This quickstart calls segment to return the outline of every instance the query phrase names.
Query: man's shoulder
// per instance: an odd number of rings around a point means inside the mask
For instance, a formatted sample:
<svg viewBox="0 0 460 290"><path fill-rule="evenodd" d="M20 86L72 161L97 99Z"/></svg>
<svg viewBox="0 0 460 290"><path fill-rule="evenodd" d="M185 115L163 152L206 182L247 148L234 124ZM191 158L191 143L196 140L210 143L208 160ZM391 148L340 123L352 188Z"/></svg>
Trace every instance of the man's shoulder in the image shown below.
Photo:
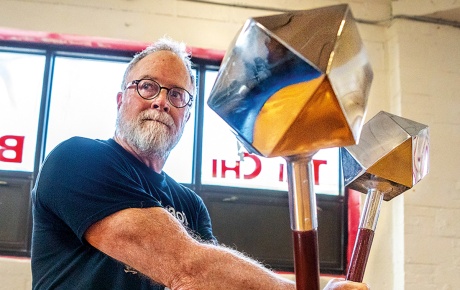
<svg viewBox="0 0 460 290"><path fill-rule="evenodd" d="M110 153L114 149L109 144L108 140L101 140L82 137L73 137L62 142L53 149L47 156L44 162L44 165L51 163L65 164L69 165L72 164L76 164L84 162L96 162L102 158L108 158L114 155Z"/></svg>
<svg viewBox="0 0 460 290"><path fill-rule="evenodd" d="M106 140L90 139L90 138L75 136L77 137L72 137L62 142L53 149L50 153L50 155L59 154L78 154L79 152L83 153L87 153L90 151L96 151L106 149L108 148L109 142Z"/></svg>
<svg viewBox="0 0 460 290"><path fill-rule="evenodd" d="M71 148L81 148L82 146L87 147L91 147L104 146L108 145L108 140L103 140L87 138L86 137L74 136L60 143L56 148L62 147Z"/></svg>

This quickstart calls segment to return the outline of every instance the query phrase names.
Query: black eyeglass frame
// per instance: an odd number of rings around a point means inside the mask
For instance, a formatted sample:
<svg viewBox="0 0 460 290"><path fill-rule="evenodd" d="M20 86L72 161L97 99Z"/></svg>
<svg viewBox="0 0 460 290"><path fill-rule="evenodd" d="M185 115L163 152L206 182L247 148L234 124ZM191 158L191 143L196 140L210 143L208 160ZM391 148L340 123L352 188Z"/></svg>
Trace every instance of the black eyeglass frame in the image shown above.
<svg viewBox="0 0 460 290"><path fill-rule="evenodd" d="M131 81L125 88L125 90L131 88L134 84L137 92L140 97L146 100L152 100L159 96L159 93L160 95L162 89L165 89L167 93L167 98L169 103L173 106L177 108L183 108L187 106L187 105L191 107L192 106L193 98L192 94L185 89L180 87L173 87L169 88L161 86L158 82L152 79L146 78L142 78L144 79L135 80ZM157 94L152 96L152 97L147 98L143 96L142 95L139 91L139 83L144 80L146 80L151 81L158 85L159 89ZM184 91L188 94L189 98L188 102L187 102L182 106L176 106L170 99L169 91L173 89L180 89Z"/></svg>

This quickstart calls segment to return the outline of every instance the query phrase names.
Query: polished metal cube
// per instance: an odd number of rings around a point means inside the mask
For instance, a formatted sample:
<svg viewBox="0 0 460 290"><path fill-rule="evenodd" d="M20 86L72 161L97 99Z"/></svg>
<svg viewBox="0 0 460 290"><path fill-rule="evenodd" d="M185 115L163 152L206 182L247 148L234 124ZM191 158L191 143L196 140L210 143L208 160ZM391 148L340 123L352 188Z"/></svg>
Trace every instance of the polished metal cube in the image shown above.
<svg viewBox="0 0 460 290"><path fill-rule="evenodd" d="M427 174L429 170L429 126L382 111L371 119L363 126L361 136L358 144L340 149L343 170L344 184L350 188L365 193L374 185L386 183L387 191L385 189L384 200L388 201L405 191L411 188Z"/></svg>
<svg viewBox="0 0 460 290"><path fill-rule="evenodd" d="M359 138L366 111L367 101L373 74L364 46L359 35L357 27L347 4L248 19L231 44L224 58L217 78L207 103L229 126L248 151L267 157L290 156L317 151L321 149L355 144Z"/></svg>

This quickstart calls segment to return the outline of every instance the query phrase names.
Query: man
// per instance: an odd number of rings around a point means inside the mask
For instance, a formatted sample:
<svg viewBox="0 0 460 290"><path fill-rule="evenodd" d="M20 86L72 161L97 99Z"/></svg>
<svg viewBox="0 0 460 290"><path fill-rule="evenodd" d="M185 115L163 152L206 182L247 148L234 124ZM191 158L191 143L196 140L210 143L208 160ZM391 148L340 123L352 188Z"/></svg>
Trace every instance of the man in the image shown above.
<svg viewBox="0 0 460 290"><path fill-rule="evenodd" d="M294 289L295 285L290 281L281 278L257 263L230 249L216 245L208 212L202 201L195 193L176 182L162 171L169 153L181 137L184 126L190 116L190 108L195 90L190 61L183 45L167 39L162 39L133 58L129 65L123 78L122 91L117 96L118 111L116 131L113 139L103 141L74 137L58 145L44 162L33 192L33 210L34 222L32 252L33 289L162 289L166 288L183 290L200 289ZM334 280L327 289L368 289L362 284Z"/></svg>

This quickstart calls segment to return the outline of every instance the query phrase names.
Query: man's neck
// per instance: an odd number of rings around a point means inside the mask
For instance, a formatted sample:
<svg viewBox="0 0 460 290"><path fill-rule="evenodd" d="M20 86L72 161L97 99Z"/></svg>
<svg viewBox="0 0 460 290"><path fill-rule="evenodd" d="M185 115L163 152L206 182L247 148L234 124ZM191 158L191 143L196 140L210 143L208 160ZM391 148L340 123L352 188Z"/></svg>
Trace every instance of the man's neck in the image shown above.
<svg viewBox="0 0 460 290"><path fill-rule="evenodd" d="M117 143L139 160L147 166L153 170L158 173L161 173L163 168L166 161L166 157L161 156L157 154L144 154L135 147L131 145L118 135L115 135L113 138Z"/></svg>

